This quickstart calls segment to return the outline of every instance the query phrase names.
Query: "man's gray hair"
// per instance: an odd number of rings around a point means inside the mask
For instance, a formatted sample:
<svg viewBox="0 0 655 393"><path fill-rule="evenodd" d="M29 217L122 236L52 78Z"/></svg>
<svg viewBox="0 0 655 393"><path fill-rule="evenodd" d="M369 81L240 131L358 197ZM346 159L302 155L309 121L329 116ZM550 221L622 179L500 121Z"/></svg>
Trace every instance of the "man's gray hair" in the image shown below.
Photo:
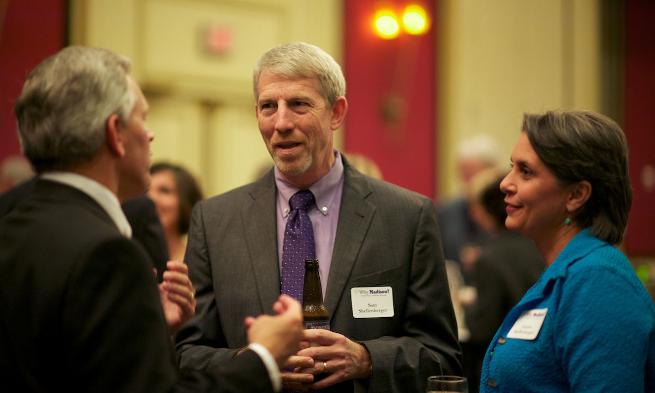
<svg viewBox="0 0 655 393"><path fill-rule="evenodd" d="M104 142L106 122L110 115L117 114L123 123L127 121L136 101L136 97L129 88L127 78L130 68L129 60L108 50L73 46L64 49L43 61L29 74L14 108L18 124L19 139L24 153L38 173L49 170L61 170L88 160L96 154Z"/></svg>
<svg viewBox="0 0 655 393"><path fill-rule="evenodd" d="M262 73L266 72L287 78L317 78L320 84L320 93L331 106L337 98L345 95L346 89L345 79L341 67L327 52L316 46L302 42L296 42L277 46L264 53L255 66L253 73L253 85L255 100L259 99L258 82Z"/></svg>

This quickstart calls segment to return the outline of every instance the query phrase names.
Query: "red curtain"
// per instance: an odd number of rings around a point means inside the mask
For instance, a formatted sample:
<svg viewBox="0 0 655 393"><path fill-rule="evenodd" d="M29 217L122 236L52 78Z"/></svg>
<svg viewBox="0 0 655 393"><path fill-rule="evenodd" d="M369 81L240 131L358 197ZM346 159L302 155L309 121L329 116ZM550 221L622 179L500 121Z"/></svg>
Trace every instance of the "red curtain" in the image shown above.
<svg viewBox="0 0 655 393"><path fill-rule="evenodd" d="M19 94L27 73L36 65L47 56L53 54L64 46L65 38L66 4L65 0L9 0L0 2L0 161L9 155L17 154L19 150L15 119L13 113L13 105L16 98Z"/></svg>
<svg viewBox="0 0 655 393"><path fill-rule="evenodd" d="M626 0L625 38L625 130L630 148L630 168L634 197L625 244L627 252L631 255L655 256L655 180L655 163L653 152L655 148L655 74L655 30L652 25L655 20L655 2L648 0Z"/></svg>
<svg viewBox="0 0 655 393"><path fill-rule="evenodd" d="M413 36L402 34L394 40L384 40L374 34L371 23L377 6L384 5L401 13L409 1L397 0L382 2L374 0L344 0L345 16L345 71L347 82L347 95L350 105L345 127L345 151L366 155L378 164L386 180L431 197L435 195L436 169L435 139L437 134L436 123L436 44L434 24L425 35ZM414 2L425 8L433 25L435 18L435 1Z"/></svg>

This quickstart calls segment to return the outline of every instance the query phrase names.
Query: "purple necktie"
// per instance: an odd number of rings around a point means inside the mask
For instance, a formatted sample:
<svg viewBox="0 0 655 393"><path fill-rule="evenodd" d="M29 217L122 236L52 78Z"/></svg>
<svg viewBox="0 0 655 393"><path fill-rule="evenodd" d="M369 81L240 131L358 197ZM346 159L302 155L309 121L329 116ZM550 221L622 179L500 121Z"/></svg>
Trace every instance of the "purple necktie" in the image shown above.
<svg viewBox="0 0 655 393"><path fill-rule="evenodd" d="M306 259L315 259L315 247L313 229L312 224L308 215L308 210L315 205L314 195L308 190L301 190L292 196L289 202L291 210L286 223L283 247L281 285L281 292L290 296L302 302L304 279L304 264Z"/></svg>

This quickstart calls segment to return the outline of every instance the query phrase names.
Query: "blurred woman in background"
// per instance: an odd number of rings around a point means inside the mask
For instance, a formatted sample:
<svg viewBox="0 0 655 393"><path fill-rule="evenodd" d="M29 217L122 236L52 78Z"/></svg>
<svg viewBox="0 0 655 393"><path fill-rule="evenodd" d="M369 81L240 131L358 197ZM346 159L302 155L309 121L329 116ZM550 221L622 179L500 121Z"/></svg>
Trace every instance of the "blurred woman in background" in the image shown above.
<svg viewBox="0 0 655 393"><path fill-rule="evenodd" d="M590 112L566 111L524 116L522 132L511 156L512 169L501 183L507 213L506 228L520 232L534 240L548 267L539 279L505 318L488 349L483 364L480 391L485 392L655 392L655 305L636 275L629 260L616 246L622 242L632 198L628 169L626 138L618 125L608 117Z"/></svg>
<svg viewBox="0 0 655 393"><path fill-rule="evenodd" d="M198 183L188 170L180 166L166 162L154 163L150 169L151 181L148 196L154 201L158 215L164 230L171 260L182 261L184 257L192 207L203 197Z"/></svg>

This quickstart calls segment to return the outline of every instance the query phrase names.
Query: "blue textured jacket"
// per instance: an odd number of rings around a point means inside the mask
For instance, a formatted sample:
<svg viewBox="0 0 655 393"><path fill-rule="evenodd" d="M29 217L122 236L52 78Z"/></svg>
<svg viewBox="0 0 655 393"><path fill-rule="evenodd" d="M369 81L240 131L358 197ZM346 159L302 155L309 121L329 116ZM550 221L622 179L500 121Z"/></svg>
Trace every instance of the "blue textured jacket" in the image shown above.
<svg viewBox="0 0 655 393"><path fill-rule="evenodd" d="M549 268L506 317L486 353L482 371L480 392L621 392L655 392L655 306L652 299L636 276L627 258L615 247L590 235L585 229L573 238ZM526 310L547 309L541 329L527 329L538 333L535 339L519 339L506 337L518 319Z"/></svg>

